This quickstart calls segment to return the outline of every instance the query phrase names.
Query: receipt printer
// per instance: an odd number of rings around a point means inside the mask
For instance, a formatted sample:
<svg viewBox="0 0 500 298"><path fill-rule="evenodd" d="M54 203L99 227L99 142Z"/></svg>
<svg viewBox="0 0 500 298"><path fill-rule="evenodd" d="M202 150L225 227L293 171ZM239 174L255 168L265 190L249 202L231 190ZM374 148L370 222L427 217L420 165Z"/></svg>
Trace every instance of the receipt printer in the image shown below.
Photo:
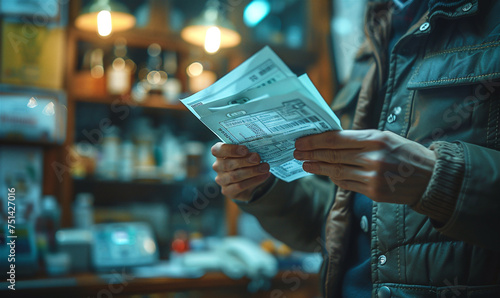
<svg viewBox="0 0 500 298"><path fill-rule="evenodd" d="M92 227L93 244L92 247L92 261L94 269L98 271L102 271L127 267L152 264L158 261L158 248L151 228L147 223L137 222L126 222L124 223L117 223L97 224Z"/></svg>

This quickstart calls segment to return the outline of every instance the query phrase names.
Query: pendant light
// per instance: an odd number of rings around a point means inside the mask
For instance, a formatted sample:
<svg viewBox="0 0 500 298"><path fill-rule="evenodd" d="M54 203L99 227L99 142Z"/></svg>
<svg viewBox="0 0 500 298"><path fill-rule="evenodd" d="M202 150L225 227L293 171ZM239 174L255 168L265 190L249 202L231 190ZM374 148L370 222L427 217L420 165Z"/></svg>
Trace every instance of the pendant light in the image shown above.
<svg viewBox="0 0 500 298"><path fill-rule="evenodd" d="M100 36L107 36L113 32L123 31L134 27L136 21L134 17L123 4L117 2L112 0L95 0L90 5L83 8L81 14L75 19L75 26L81 30L97 32Z"/></svg>
<svg viewBox="0 0 500 298"><path fill-rule="evenodd" d="M206 52L211 53L217 52L219 48L224 48L233 47L237 45L241 42L241 38L232 23L222 15L218 8L219 6L219 1L209 1L206 7L200 16L197 17L184 28L181 32L181 36L185 41L198 46L203 46Z"/></svg>

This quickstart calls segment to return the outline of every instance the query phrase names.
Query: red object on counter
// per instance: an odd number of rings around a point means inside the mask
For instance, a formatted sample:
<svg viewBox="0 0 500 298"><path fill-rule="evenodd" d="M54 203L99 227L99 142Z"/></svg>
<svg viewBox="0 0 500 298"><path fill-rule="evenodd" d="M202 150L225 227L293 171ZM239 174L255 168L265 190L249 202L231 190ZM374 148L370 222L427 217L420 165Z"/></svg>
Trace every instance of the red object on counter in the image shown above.
<svg viewBox="0 0 500 298"><path fill-rule="evenodd" d="M171 246L172 251L176 252L177 253L182 253L186 252L190 250L189 245L189 240L186 233L184 231L180 231L175 233L175 236Z"/></svg>

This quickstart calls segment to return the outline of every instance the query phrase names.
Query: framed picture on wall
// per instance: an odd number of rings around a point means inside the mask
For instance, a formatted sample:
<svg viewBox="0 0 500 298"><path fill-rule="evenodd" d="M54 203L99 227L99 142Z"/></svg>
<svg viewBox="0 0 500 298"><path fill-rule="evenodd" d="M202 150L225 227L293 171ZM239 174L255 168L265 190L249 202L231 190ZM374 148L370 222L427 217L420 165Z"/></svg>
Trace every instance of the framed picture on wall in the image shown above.
<svg viewBox="0 0 500 298"><path fill-rule="evenodd" d="M58 21L60 20L61 10L61 1L57 0L5 0L0 2L0 15L7 16L18 16L33 17L33 21L37 24Z"/></svg>

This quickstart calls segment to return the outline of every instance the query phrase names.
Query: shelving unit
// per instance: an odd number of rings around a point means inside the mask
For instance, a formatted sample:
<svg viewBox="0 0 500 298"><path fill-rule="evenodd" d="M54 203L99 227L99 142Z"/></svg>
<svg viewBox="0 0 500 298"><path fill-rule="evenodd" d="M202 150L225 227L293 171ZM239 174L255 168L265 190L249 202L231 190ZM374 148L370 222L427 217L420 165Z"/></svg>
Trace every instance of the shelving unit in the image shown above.
<svg viewBox="0 0 500 298"><path fill-rule="evenodd" d="M196 130L197 135L202 134L206 137L214 137L183 105L170 103L161 95L150 95L140 102L135 102L127 95L90 94L80 91L75 82L78 75L79 45L85 43L110 51L118 38L126 39L128 47L144 50L152 43L158 43L162 49L176 52L179 64L176 76L181 82L183 91L188 92L188 77L185 70L197 49L183 41L178 34L169 29L165 16L174 0L147 0L151 6L149 22L146 26L115 34L107 38L101 38L96 33L80 31L74 27L74 20L80 12L82 0L70 0L69 5L69 21L66 30L65 51L64 89L67 95L67 135L64 144L34 144L44 148L43 187L42 195L56 195L62 210L62 228L72 227L72 205L76 192L92 192L100 207L138 203L175 202L172 194L179 194L189 182L189 187L204 186L215 181L209 176L197 180L167 181L159 179L122 181L114 180L101 180L91 177L76 179L71 176L70 168L74 160L74 145L79 139L78 123L82 106L108 107L112 105L127 106L145 111L146 117L157 118L165 114L172 115L173 121L186 120L190 125L181 125L184 130ZM310 0L307 4L304 46L292 49L284 45L271 44L272 48L294 71L307 72L327 102L333 97L335 87L330 65L328 39L331 7L328 0ZM229 297L241 296L246 290L249 279L232 280L220 273L210 273L195 281L190 279L150 278L135 278L120 294L124 295L195 290L214 291L211 297L220 297L216 291L234 291ZM49 278L45 275L27 279L19 276L19 297L30 295L54 295L55 289L63 296L93 295L113 284L98 274L86 273L69 276ZM238 4L232 8L231 18L243 37L242 43L234 48L220 50L216 55L200 54L201 58L212 61L218 76L222 76L267 44L254 40L242 20L243 9L251 0L231 1ZM318 275L311 275L310 279L299 273L286 271L279 274L272 282L272 291L264 295L276 296L274 290L283 290L282 296L308 297L317 293ZM218 218L226 221L227 235L236 235L239 209L232 201L220 195L211 207L224 208L224 214ZM0 145L18 145L17 140L1 141ZM300 290L293 289L299 279ZM33 144L19 141L20 145L28 146ZM122 0L139 5L131 0ZM245 297L254 297L250 293Z"/></svg>
<svg viewBox="0 0 500 298"><path fill-rule="evenodd" d="M76 179L74 182L75 193L82 192L90 192L94 194L96 200L102 203L109 204L118 203L123 204L133 202L139 197L144 198L142 202L146 202L155 200L155 196L159 193L177 192L182 186L182 182L170 182L166 183L161 181L144 181L122 181L112 180L108 181L91 179ZM109 196L118 190L120 190L120 199Z"/></svg>
<svg viewBox="0 0 500 298"><path fill-rule="evenodd" d="M116 104L142 108L180 113L178 117L193 117L182 104L168 104L161 95L150 95L141 103L133 102L129 96L115 96L79 94L78 87L73 84L76 73L79 42L87 42L99 47L110 49L117 38L126 38L128 47L145 49L152 43L157 43L164 49L177 52L179 64L177 76L182 82L183 90L186 91L188 78L185 72L193 47L182 40L179 35L169 30L163 14L168 10L169 1L151 0L151 14L149 24L145 27L114 34L108 38L101 38L96 33L80 31L74 27L74 21L80 10L81 5L80 1L71 1L67 37L66 87L68 94L68 115L67 138L65 144L47 155L48 163L56 161L65 166L69 166L68 161L71 161L72 147L77 136L75 130L76 124L77 106L82 103L90 103L106 105ZM327 0L308 2L306 46L294 50L283 46L272 46L279 56L291 67L307 72L327 101L334 95L333 73L325 65L330 65L328 40L325 35L329 33L329 20L330 10L325 10L329 5ZM83 180L74 180L68 171L64 171L57 179L49 172L48 179L52 185L45 191L56 193L60 199L63 213L62 224L66 227L71 226L72 221L71 208L73 197L76 192L86 189L94 189L98 192L110 193L119 190L127 200L133 200L133 193L139 191L147 193L160 192L167 192L175 188L177 183L171 184L160 182L152 183L136 182L109 182L89 179ZM242 29L244 38L242 44L235 48L222 50L215 56L207 57L217 61L224 60L225 69L219 69L222 76L265 45L249 39L248 29ZM228 234L235 234L239 209L230 200L226 200L226 215ZM233 14L242 13L247 1L243 1L240 5L234 8ZM238 28L246 28L241 19L232 17ZM96 200L102 200L99 196Z"/></svg>
<svg viewBox="0 0 500 298"><path fill-rule="evenodd" d="M93 97L83 96L74 98L75 102L86 102L104 104L108 105L113 103L131 106L132 107L155 108L172 110L187 111L187 109L184 105L179 102L178 104L168 104L163 96L159 95L150 95L143 101L145 102L141 103L131 101L129 97L115 96L99 96Z"/></svg>
<svg viewBox="0 0 500 298"><path fill-rule="evenodd" d="M136 108L154 109L186 114L187 110L181 103L175 104L168 103L163 96L154 94L149 95L140 102L134 102L129 95L111 95L99 94L95 95L79 92L78 87L74 85L74 79L77 72L78 42L86 42L105 49L111 49L115 41L120 38L125 38L128 48L140 48L145 50L152 43L159 44L163 50L175 51L181 63L176 74L182 83L183 90L187 91L187 75L180 69L185 69L186 65L182 63L189 53L189 46L176 35L169 32L164 19L158 13L167 11L169 4L165 1L154 0L149 2L152 7L149 24L142 28L134 28L125 32L114 33L109 38L101 38L95 33L82 31L75 28L73 21L79 13L81 6L81 1L71 1L67 37L67 52L66 83L68 94L68 119L67 140L56 155L70 156L73 144L77 136L75 130L78 103L91 103L103 105L121 105ZM109 181L103 181L94 179L74 180L69 173L65 170L59 186L63 218L62 222L63 226L71 226L72 221L71 210L72 201L75 193L82 191L90 191L96 193L96 202L110 204L110 196L120 194L121 198L129 202L135 200L139 190L144 196L171 191L179 184L174 183L134 181L129 182ZM61 160L63 166L68 166L68 158Z"/></svg>

